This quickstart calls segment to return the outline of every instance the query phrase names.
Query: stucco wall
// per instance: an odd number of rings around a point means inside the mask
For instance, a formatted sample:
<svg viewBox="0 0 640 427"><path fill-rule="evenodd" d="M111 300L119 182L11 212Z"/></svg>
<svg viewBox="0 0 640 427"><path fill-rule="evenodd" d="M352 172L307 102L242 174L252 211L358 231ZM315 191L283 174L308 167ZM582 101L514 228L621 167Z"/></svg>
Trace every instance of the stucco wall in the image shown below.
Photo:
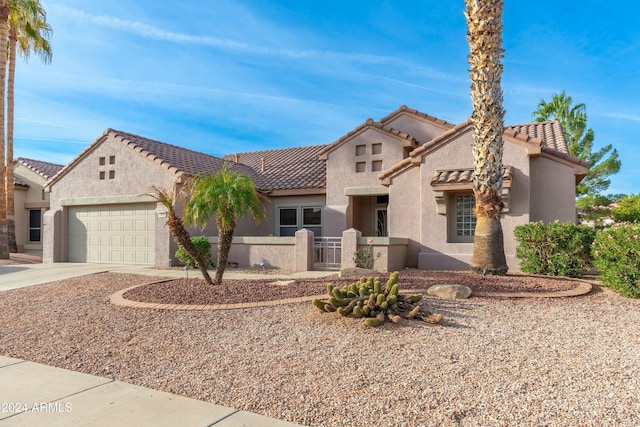
<svg viewBox="0 0 640 427"><path fill-rule="evenodd" d="M446 131L449 127L442 125L437 125L430 121L425 119L421 119L412 114L402 114L386 124L392 128L400 130L414 137L421 143L427 142Z"/></svg>
<svg viewBox="0 0 640 427"><path fill-rule="evenodd" d="M390 167L404 158L407 154L400 141L393 137L379 131L374 128L368 128L357 134L329 153L326 163L327 188L326 193L326 235L340 236L342 231L352 226L353 220L353 211L349 208L349 196L345 195L345 188L366 187L381 187L381 183L377 177L380 172ZM382 154L372 154L372 147L373 143L382 143ZM372 162L382 160L381 171L372 171ZM357 162L365 162L365 172L356 172L356 166ZM362 145L366 147L364 155L356 155L356 149L357 145Z"/></svg>
<svg viewBox="0 0 640 427"><path fill-rule="evenodd" d="M149 200L148 194L153 192L153 186L171 190L173 185L173 174L122 144L105 138L91 147L90 151L83 153L83 157L57 181L50 188L51 210L61 212L59 236L64 240L61 245L50 245L59 248L59 253L43 254L46 262L67 261L66 237L67 233L67 217L66 206L132 203ZM164 224L165 220L156 220L155 243L156 262L164 266L175 251L172 239L167 238L168 230ZM105 157L105 165L99 165L99 157ZM110 156L115 156L115 164L109 164ZM109 171L115 171L114 179L109 179ZM105 179L100 179L100 171L105 171ZM162 213L163 209L159 204L157 213ZM48 232L47 236L55 235Z"/></svg>
<svg viewBox="0 0 640 427"><path fill-rule="evenodd" d="M466 169L473 167L473 155L471 149L473 141L470 129L454 140L423 157L423 162L420 168L422 189L420 252L418 256L418 267L426 269L467 269L473 250L473 243L448 243L447 224L447 216L438 214L434 191L431 185L431 179L435 170ZM515 272L520 268L515 255L516 244L513 232L515 226L529 222L529 158L526 150L523 146L504 141L503 165L512 167L513 171L509 203L509 212L502 218L505 252L510 270Z"/></svg>
<svg viewBox="0 0 640 427"><path fill-rule="evenodd" d="M406 267L417 268L418 264L417 260L420 249L420 239L422 226L428 225L423 222L421 215L421 202L424 196L423 192L420 187L420 168L414 167L401 174L394 178L392 184L389 188L389 202L388 213L389 235L393 237L404 238L408 239L406 254Z"/></svg>
<svg viewBox="0 0 640 427"><path fill-rule="evenodd" d="M575 204L575 179L572 167L544 157L540 157L532 160L532 166L531 221L552 222L556 221L577 223L577 214Z"/></svg>
<svg viewBox="0 0 640 427"><path fill-rule="evenodd" d="M29 189L16 188L14 192L15 222L16 242L19 252L26 250L33 250L37 251L42 250L42 242L29 242L29 209L39 209L43 212L49 208L49 194L42 191L46 179L32 170L19 163L15 163L14 168L14 175L29 185Z"/></svg>

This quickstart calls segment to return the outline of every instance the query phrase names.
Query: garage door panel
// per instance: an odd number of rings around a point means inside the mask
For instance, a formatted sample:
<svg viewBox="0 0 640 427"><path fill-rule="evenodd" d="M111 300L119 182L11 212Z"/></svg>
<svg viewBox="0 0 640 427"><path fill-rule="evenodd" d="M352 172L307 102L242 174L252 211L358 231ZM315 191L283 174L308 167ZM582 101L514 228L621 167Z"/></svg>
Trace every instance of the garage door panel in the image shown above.
<svg viewBox="0 0 640 427"><path fill-rule="evenodd" d="M69 246L68 251L68 259L72 262L125 263L150 265L154 264L155 236L155 204L103 205L73 207L69 208L68 221Z"/></svg>

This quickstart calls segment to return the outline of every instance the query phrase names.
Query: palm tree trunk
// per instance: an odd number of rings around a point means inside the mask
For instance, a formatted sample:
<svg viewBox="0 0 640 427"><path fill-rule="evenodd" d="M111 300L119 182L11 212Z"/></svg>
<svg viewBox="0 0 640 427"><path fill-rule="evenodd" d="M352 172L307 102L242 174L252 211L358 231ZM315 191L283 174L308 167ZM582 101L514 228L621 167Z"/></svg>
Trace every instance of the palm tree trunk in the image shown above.
<svg viewBox="0 0 640 427"><path fill-rule="evenodd" d="M220 285L222 282L223 275L227 265L235 226L235 221L231 221L230 227L228 228L223 227L218 217L217 221L218 233L218 249L216 269L215 284Z"/></svg>
<svg viewBox="0 0 640 427"><path fill-rule="evenodd" d="M200 270L205 282L209 285L214 285L208 271L208 263L192 242L189 234L184 227L182 220L176 215L174 210L170 209L168 214L167 225L177 243L182 246L185 250L196 262L197 266Z"/></svg>
<svg viewBox="0 0 640 427"><path fill-rule="evenodd" d="M15 219L14 180L13 160L14 155L14 89L16 60L17 40L17 34L15 29L11 29L9 39L9 73L7 83L7 151L6 155L7 163L7 183L6 188L7 208L8 230L8 251L11 253L18 253L15 232Z"/></svg>
<svg viewBox="0 0 640 427"><path fill-rule="evenodd" d="M10 11L7 0L0 1L0 259L9 259L7 231L7 207L6 203L7 171L5 159L5 90L7 57L8 25L8 19Z"/></svg>
<svg viewBox="0 0 640 427"><path fill-rule="evenodd" d="M503 54L502 43L502 13L504 5L502 0L465 0L468 31L467 35L470 51L468 58L470 67L471 93L473 108L472 118L474 140L472 149L474 158L474 174L473 185L476 202L475 214L477 218L472 260L470 266L473 271L496 274L505 274L508 269L505 258L502 228L500 223L503 207L501 199L502 180L503 130L504 111L501 84L502 65L501 60Z"/></svg>

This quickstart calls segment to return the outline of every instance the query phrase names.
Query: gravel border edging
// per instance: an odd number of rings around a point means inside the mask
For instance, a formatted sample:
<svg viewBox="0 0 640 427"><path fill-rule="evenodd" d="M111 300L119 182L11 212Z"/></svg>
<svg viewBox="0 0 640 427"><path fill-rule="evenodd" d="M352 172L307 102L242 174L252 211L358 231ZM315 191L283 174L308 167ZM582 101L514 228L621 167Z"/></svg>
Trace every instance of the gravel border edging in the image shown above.
<svg viewBox="0 0 640 427"><path fill-rule="evenodd" d="M245 303L219 304L194 305L192 304L173 304L153 303L129 300L122 296L127 292L135 288L170 281L174 279L164 279L156 281L135 285L119 291L111 295L109 299L112 304L122 307L165 310L181 310L194 311L246 309L250 308L267 307L311 301L315 298L325 298L326 294L306 296L294 298L289 298L276 300ZM592 290L592 283L579 279L574 279L580 283L576 288L567 291L545 292L540 293L532 292L507 293L503 292L473 292L472 296L488 298L551 298L572 297L584 295L588 293ZM426 292L426 289L407 289L400 292L405 293L413 293Z"/></svg>

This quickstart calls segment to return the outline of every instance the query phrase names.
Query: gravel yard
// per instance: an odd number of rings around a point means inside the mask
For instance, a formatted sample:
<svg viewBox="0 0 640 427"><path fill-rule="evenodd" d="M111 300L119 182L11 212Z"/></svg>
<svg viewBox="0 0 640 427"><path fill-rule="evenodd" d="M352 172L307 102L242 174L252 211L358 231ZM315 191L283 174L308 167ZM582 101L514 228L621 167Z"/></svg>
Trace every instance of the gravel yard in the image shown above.
<svg viewBox="0 0 640 427"><path fill-rule="evenodd" d="M541 425L640 426L640 300L627 300L599 287L583 297L543 299L531 298L520 299L474 298L457 302L424 298L424 308L444 315L443 324L436 326L415 322L366 329L359 321L321 313L308 303L243 310L215 311L148 310L118 307L107 302L112 292L160 279L142 276L105 273L0 293L0 354L111 378L312 426L464 426Z"/></svg>

